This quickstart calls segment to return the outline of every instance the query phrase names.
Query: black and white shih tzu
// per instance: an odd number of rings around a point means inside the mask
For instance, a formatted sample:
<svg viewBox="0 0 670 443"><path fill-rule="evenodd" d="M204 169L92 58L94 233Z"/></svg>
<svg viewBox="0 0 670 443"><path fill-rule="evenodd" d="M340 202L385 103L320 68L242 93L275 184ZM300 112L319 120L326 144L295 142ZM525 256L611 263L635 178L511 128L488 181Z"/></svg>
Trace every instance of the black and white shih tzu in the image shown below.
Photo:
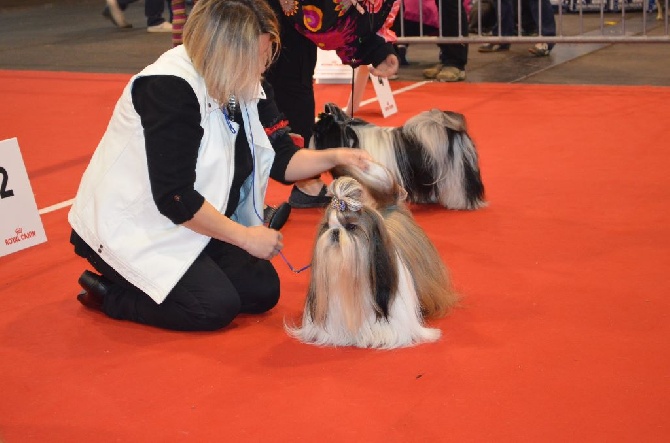
<svg viewBox="0 0 670 443"><path fill-rule="evenodd" d="M356 168L338 168L339 177L330 184L329 189L333 196L332 203L325 211L314 246L310 283L300 326L286 326L287 332L302 342L326 346L349 346L387 349L410 346L437 340L441 334L440 330L424 326L424 319L443 316L458 300L450 281L447 269L434 246L403 203L406 193L397 183L390 172L379 164L371 162L367 171Z"/></svg>
<svg viewBox="0 0 670 443"><path fill-rule="evenodd" d="M484 187L480 173L478 155L474 144L467 132L465 117L458 113L435 109L417 114L400 127L382 127L349 116L335 104L328 103L315 124L309 146L314 149L326 149L340 146L361 148L369 152L372 158L392 172L398 182L408 192L408 201L414 203L436 203L450 209L463 210L474 210L486 205Z"/></svg>

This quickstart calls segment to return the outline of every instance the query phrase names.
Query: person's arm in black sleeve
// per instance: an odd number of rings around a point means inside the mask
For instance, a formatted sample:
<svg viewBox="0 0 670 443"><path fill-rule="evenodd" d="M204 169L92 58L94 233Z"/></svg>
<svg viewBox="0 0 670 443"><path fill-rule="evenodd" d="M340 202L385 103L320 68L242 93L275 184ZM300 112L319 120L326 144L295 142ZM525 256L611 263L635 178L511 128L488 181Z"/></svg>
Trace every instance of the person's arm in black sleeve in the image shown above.
<svg viewBox="0 0 670 443"><path fill-rule="evenodd" d="M262 124L275 151L275 158L270 173L271 178L284 184L289 184L293 182L285 180L285 173L288 163L299 148L295 144L290 135L290 128L289 123L285 117L279 110L274 100L274 91L272 87L268 82L264 80L262 86L265 92L266 98L259 101L258 106L259 117Z"/></svg>
<svg viewBox="0 0 670 443"><path fill-rule="evenodd" d="M362 65L372 65L371 73L378 76L387 77L396 73L399 67L399 62L392 44L382 36L389 34L387 29L391 26L399 7L398 0L383 0L378 10L374 13L368 12L358 17L357 21L356 34L357 38L350 43L354 50L355 67ZM386 29L387 31L380 34L380 29Z"/></svg>
<svg viewBox="0 0 670 443"><path fill-rule="evenodd" d="M371 64L374 67L385 61L388 56L395 53L392 43L388 43L384 38L376 34L372 35L369 35L366 39L359 43L360 45L357 50L356 57L357 59L361 60L360 65L367 65Z"/></svg>
<svg viewBox="0 0 670 443"><path fill-rule="evenodd" d="M133 105L140 116L144 132L150 183L153 197L159 212L176 224L181 224L191 219L204 203L204 197L194 189L198 152L203 133L200 123L201 119L199 102L191 86L183 79L173 76L148 76L139 78L134 82L132 91Z"/></svg>

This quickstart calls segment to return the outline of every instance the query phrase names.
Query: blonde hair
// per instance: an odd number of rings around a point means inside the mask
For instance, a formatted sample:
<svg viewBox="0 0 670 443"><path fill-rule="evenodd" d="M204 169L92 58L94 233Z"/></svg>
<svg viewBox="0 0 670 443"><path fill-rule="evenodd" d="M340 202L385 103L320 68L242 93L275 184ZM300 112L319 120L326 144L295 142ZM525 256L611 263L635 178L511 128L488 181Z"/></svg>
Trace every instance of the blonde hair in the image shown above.
<svg viewBox="0 0 670 443"><path fill-rule="evenodd" d="M209 94L220 103L226 103L231 94L243 100L250 100L256 91L263 72L277 56L279 49L279 23L273 11L264 0L200 0L196 4L189 16L183 31L183 44L195 68L204 79ZM255 55L260 53L260 38L261 34L270 34L271 48L268 54Z"/></svg>

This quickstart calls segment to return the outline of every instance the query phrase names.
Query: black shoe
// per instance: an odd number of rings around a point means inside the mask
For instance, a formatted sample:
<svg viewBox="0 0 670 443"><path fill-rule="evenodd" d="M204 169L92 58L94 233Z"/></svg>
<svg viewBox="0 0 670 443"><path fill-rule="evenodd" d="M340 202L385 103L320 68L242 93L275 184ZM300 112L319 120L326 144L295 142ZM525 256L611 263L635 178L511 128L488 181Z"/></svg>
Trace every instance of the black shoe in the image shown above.
<svg viewBox="0 0 670 443"><path fill-rule="evenodd" d="M293 208L303 209L304 208L318 208L327 206L331 202L332 196L326 196L327 191L327 187L324 185L317 196L312 196L305 193L296 186L294 185L289 197L288 202Z"/></svg>
<svg viewBox="0 0 670 443"><path fill-rule="evenodd" d="M85 290L77 294L77 300L88 308L95 310L102 311L104 299L109 293L111 283L104 277L89 271L84 271L78 280L79 285Z"/></svg>

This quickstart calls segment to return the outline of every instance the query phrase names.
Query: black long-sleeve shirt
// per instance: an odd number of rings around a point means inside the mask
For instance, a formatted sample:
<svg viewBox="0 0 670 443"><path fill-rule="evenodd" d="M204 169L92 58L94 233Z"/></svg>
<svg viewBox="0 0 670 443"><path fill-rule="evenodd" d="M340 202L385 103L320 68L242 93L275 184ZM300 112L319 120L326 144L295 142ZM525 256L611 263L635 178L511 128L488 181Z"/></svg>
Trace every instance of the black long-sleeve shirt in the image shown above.
<svg viewBox="0 0 670 443"><path fill-rule="evenodd" d="M141 77L134 82L132 92L133 105L140 116L144 132L151 191L159 212L176 224L180 224L191 219L204 203L204 198L195 188L197 157L203 133L199 102L193 90L186 80L175 76L162 75ZM274 91L269 83L262 82L266 97L258 102L259 117L275 151L275 158L270 171L270 177L286 185L285 172L289 161L299 148L293 142L289 134L290 128L274 102ZM225 215L232 216L239 202L241 186L253 170L253 160L243 124L240 124L235 143L235 161L234 174ZM72 231L71 242L79 255L86 256L89 248L76 232ZM233 117L236 122L242 123L242 115L239 109Z"/></svg>
<svg viewBox="0 0 670 443"><path fill-rule="evenodd" d="M148 76L136 79L132 92L133 104L141 118L144 133L150 182L154 200L160 212L177 224L190 220L204 202L204 197L194 188L197 157L203 130L200 126L200 109L198 101L190 85L182 78L171 76ZM266 98L259 101L258 108L261 124L265 127L275 152L275 158L270 173L271 178L287 184L284 176L286 168L297 148L290 138L288 125L274 103L274 92L269 83L263 82ZM253 162L244 127L240 123L235 142L235 169L226 213L227 217L233 214L239 202L241 186L253 170ZM241 110L231 117L238 122L242 122Z"/></svg>

